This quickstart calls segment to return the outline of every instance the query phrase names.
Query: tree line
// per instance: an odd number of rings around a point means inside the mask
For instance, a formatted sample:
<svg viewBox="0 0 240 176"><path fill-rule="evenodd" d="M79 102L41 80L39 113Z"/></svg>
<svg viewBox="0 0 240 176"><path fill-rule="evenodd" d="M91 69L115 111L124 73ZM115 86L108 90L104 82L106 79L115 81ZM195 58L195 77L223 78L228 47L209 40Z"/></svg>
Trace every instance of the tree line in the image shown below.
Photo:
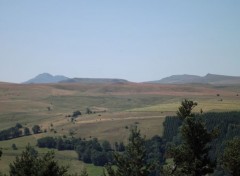
<svg viewBox="0 0 240 176"><path fill-rule="evenodd" d="M114 162L113 157L114 153L116 152L120 153L124 153L126 148L126 147L123 142L115 142L113 146L111 145L109 141L105 140L101 142L96 138L94 138L90 140L84 140L80 138L68 138L70 139L65 138L57 137L59 138L49 137L44 137L37 140L37 146L41 148L47 148L61 150L74 150L76 151L78 155L78 159L86 163L91 163L95 165L96 166L103 166L107 164L108 163ZM148 152L148 160L151 161L158 161L162 162L164 161L163 156L164 152L165 152L163 140L159 136L155 136L150 139L146 140L144 143Z"/></svg>
<svg viewBox="0 0 240 176"><path fill-rule="evenodd" d="M11 127L7 129L0 131L0 141L7 140L20 137L22 136L26 136L31 135L30 129L28 127L24 127L19 123L18 123L13 127ZM35 134L40 133L41 131L40 126L38 125L34 125L32 128L32 133Z"/></svg>

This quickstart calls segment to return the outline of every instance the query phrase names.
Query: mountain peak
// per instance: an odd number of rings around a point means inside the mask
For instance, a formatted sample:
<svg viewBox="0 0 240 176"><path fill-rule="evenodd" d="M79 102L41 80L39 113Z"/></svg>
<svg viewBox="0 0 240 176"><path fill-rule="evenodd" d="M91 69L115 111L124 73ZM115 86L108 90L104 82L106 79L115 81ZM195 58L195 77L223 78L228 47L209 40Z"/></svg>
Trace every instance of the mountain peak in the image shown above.
<svg viewBox="0 0 240 176"><path fill-rule="evenodd" d="M42 73L33 78L23 83L28 84L32 84L47 83L57 83L61 81L69 79L70 78L68 78L64 76L58 75L54 76L48 73Z"/></svg>
<svg viewBox="0 0 240 176"><path fill-rule="evenodd" d="M37 76L47 76L52 77L54 76L49 73L42 73Z"/></svg>

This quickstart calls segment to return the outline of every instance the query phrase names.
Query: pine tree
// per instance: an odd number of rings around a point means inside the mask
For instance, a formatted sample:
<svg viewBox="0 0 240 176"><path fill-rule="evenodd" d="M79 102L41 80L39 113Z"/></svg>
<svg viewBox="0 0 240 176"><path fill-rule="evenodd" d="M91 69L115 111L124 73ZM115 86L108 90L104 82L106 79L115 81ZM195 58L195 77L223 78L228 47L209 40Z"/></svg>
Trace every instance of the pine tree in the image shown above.
<svg viewBox="0 0 240 176"><path fill-rule="evenodd" d="M228 142L227 146L224 151L223 158L223 160L224 168L230 172L233 176L239 176L240 174L240 138L237 138L237 137L232 140Z"/></svg>
<svg viewBox="0 0 240 176"><path fill-rule="evenodd" d="M197 102L194 102L190 100L185 99L181 102L181 106L178 108L177 115L181 120L183 120L187 117L191 117L195 115L192 112L192 111L195 106L197 106Z"/></svg>
<svg viewBox="0 0 240 176"><path fill-rule="evenodd" d="M11 176L50 176L48 175L55 176L65 176L65 175L67 171L67 167L61 166L59 166L57 161L54 160L54 154L53 152L49 152L47 153L42 157L39 156L37 151L32 147L28 145L26 148L26 150L22 152L21 156L17 156L15 161L9 165L10 169L9 173L10 175Z"/></svg>
<svg viewBox="0 0 240 176"><path fill-rule="evenodd" d="M146 157L147 157L145 145L145 139L141 137L140 130L137 129L137 127L133 127L135 128L131 129L131 133L129 139L129 143L127 147L126 146L126 150L123 154L115 153L114 157L115 161L115 165L116 169L113 169L112 165L107 165L106 168L107 172L109 176L148 176L154 168L156 166L153 164L146 163Z"/></svg>
<svg viewBox="0 0 240 176"><path fill-rule="evenodd" d="M183 124L180 128L180 131L182 140L182 144L172 149L172 153L174 161L174 168L171 174L178 173L195 176L200 176L205 175L208 173L212 173L214 169L214 163L211 162L208 154L210 150L209 144L213 139L217 135L213 132L208 132L203 121L200 117L193 117L196 115L192 113L192 109L197 105L197 103L185 99L182 103L177 114L182 121L183 119Z"/></svg>

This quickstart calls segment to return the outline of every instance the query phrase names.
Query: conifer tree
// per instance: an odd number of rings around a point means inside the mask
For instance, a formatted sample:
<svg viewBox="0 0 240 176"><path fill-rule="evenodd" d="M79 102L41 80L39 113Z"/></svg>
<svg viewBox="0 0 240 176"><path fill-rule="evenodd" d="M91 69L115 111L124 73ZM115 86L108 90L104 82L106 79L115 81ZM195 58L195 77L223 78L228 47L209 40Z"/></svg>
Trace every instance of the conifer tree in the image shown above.
<svg viewBox="0 0 240 176"><path fill-rule="evenodd" d="M181 102L181 106L178 108L177 115L181 120L183 120L187 117L192 117L195 115L192 112L193 109L196 105L197 107L197 102L192 101L187 99L185 99Z"/></svg>
<svg viewBox="0 0 240 176"><path fill-rule="evenodd" d="M22 152L21 156L17 156L15 161L14 162L10 164L10 170L9 172L10 176L60 176L65 176L67 172L67 167L61 166L59 166L58 162L54 160L54 154L53 152L49 152L42 157L39 156L37 151L32 147L28 145L26 148L26 150Z"/></svg>
<svg viewBox="0 0 240 176"><path fill-rule="evenodd" d="M224 168L230 172L233 176L239 176L240 174L240 138L237 138L237 137L232 140L228 142L227 146L224 151L223 158L223 160Z"/></svg>
<svg viewBox="0 0 240 176"><path fill-rule="evenodd" d="M115 153L114 157L115 161L114 167L115 165L116 169L113 169L112 165L108 165L106 166L107 174L110 176L148 176L155 167L155 165L151 163L146 163L146 157L147 157L145 145L145 139L141 137L140 130L137 129L137 127L135 127L131 129L131 133L129 139L129 143L127 147L126 146L126 150L123 154Z"/></svg>
<svg viewBox="0 0 240 176"><path fill-rule="evenodd" d="M179 173L187 175L196 176L200 176L205 175L214 171L214 164L210 160L208 154L210 150L209 144L216 135L216 133L212 132L208 132L203 121L200 117L193 117L196 115L192 113L192 109L198 104L196 102L190 101L185 99L182 104L179 108L177 114L182 121L183 119L183 124L180 128L180 131L182 140L182 144L177 146L173 148L172 152L174 161L174 166L172 172L172 176L175 173Z"/></svg>

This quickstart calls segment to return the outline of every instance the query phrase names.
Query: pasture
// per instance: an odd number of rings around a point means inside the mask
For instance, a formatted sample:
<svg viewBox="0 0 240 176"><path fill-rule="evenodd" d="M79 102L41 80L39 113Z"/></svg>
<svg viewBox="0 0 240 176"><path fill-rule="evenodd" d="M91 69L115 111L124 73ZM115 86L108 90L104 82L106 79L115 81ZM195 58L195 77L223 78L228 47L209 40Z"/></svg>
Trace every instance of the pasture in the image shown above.
<svg viewBox="0 0 240 176"><path fill-rule="evenodd" d="M112 145L117 141L127 142L130 127L137 124L141 130L142 134L149 138L155 135L162 135L164 118L168 115L175 115L178 107L182 99L187 98L199 102L195 112L200 112L201 108L203 112L216 111L231 111L240 109L240 86L222 86L200 85L166 85L135 83L97 84L47 84L31 85L0 83L0 130L15 126L16 123L20 123L25 127L31 127L36 124L40 125L41 129L47 132L5 141L0 141L0 146L3 150L3 155L0 164L0 169L3 173L7 172L9 163L13 161L15 156L19 155L28 143L35 147L37 138L45 136L73 136L88 139L96 137L101 141L107 139ZM61 163L65 165L69 165L72 173L80 171L83 166L87 167L90 176L93 176L101 173L103 168L85 164L77 160L77 154L73 151L55 151L56 159ZM73 120L68 116L78 109L83 114ZM11 146L14 142L19 150L13 150ZM91 109L94 113L90 114L85 113L87 108ZM39 153L44 153L48 149L38 149Z"/></svg>

